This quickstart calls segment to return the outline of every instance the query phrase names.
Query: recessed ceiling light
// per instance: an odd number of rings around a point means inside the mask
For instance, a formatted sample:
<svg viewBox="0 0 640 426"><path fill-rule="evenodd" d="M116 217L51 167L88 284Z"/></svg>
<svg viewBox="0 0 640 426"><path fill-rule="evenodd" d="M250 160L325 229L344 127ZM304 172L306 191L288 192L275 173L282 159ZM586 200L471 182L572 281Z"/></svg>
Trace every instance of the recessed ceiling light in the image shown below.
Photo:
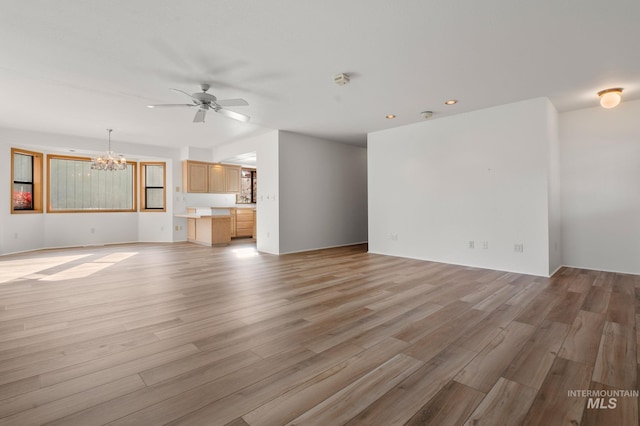
<svg viewBox="0 0 640 426"><path fill-rule="evenodd" d="M457 103L458 101L454 99L449 100L445 101L445 104L448 105L453 105Z"/></svg>
<svg viewBox="0 0 640 426"><path fill-rule="evenodd" d="M389 114L384 117L387 119L392 119L396 118L396 115L394 114Z"/></svg>

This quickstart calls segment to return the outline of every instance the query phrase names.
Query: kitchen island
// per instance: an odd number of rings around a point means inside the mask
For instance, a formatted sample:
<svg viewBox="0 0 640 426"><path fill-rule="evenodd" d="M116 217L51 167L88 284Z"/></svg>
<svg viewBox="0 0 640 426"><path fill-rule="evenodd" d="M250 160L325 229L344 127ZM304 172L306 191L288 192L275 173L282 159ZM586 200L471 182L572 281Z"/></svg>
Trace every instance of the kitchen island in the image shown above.
<svg viewBox="0 0 640 426"><path fill-rule="evenodd" d="M209 207L189 207L186 214L178 214L177 217L183 217L187 218L187 237L188 241L209 246L228 245L231 240L231 213L229 208Z"/></svg>

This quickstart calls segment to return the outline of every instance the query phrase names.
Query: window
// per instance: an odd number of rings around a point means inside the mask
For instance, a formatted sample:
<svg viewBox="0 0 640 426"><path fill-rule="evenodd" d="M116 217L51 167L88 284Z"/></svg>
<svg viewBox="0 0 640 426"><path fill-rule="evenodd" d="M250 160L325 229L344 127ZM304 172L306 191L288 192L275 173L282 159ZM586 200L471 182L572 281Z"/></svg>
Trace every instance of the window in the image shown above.
<svg viewBox="0 0 640 426"><path fill-rule="evenodd" d="M140 184L141 190L141 211L149 211L162 212L166 211L165 205L166 201L166 191L165 187L166 173L166 164L163 162L140 162L141 172Z"/></svg>
<svg viewBox="0 0 640 426"><path fill-rule="evenodd" d="M239 204L245 204L256 203L257 197L257 173L255 169L244 169L244 167L241 171L241 192L237 195L236 202Z"/></svg>
<svg viewBox="0 0 640 426"><path fill-rule="evenodd" d="M11 165L12 187L12 192L11 213L42 213L43 209L42 202L42 191L43 171L42 164L43 154L39 153L13 148L11 149L12 159Z"/></svg>
<svg viewBox="0 0 640 426"><path fill-rule="evenodd" d="M48 155L49 174L48 187L48 212L132 212L136 210L135 163L128 163L125 170L115 171L91 170L91 159L87 158L52 155Z"/></svg>

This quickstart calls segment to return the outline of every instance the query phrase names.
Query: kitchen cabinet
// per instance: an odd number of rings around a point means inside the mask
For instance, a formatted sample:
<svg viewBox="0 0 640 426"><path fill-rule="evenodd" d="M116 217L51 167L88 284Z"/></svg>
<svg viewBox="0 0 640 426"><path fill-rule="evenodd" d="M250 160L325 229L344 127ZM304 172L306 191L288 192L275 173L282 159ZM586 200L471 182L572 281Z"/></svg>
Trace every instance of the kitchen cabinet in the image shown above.
<svg viewBox="0 0 640 426"><path fill-rule="evenodd" d="M208 246L223 245L229 244L231 239L230 232L230 215L228 209L211 209L207 212L200 212L195 208L187 208L187 224L187 236L188 241Z"/></svg>
<svg viewBox="0 0 640 426"><path fill-rule="evenodd" d="M225 188L226 192L231 193L239 193L241 190L241 166L234 166L224 165L225 183Z"/></svg>
<svg viewBox="0 0 640 426"><path fill-rule="evenodd" d="M225 169L223 165L219 164L208 164L208 182L209 192L214 193L226 193L225 176Z"/></svg>
<svg viewBox="0 0 640 426"><path fill-rule="evenodd" d="M236 208L236 230L235 237L252 237L254 232L254 214L253 209L249 208Z"/></svg>
<svg viewBox="0 0 640 426"><path fill-rule="evenodd" d="M208 192L208 163L186 160L188 161L183 162L183 187L186 192L193 193L204 193Z"/></svg>
<svg viewBox="0 0 640 426"><path fill-rule="evenodd" d="M187 239L190 241L195 241L196 237L196 219L194 218L187 218Z"/></svg>
<svg viewBox="0 0 640 426"><path fill-rule="evenodd" d="M238 193L240 190L240 181L241 167L221 164L210 164L208 169L209 187L209 193Z"/></svg>
<svg viewBox="0 0 640 426"><path fill-rule="evenodd" d="M230 211L230 226L231 238L236 237L236 208L231 208Z"/></svg>
<svg viewBox="0 0 640 426"><path fill-rule="evenodd" d="M241 184L241 167L217 163L211 163L188 160L183 162L183 186L188 193L205 193L236 194L240 192Z"/></svg>
<svg viewBox="0 0 640 426"><path fill-rule="evenodd" d="M214 216L204 217L197 219L196 226L196 235L195 242L206 245L225 245L230 243L230 217L228 216Z"/></svg>

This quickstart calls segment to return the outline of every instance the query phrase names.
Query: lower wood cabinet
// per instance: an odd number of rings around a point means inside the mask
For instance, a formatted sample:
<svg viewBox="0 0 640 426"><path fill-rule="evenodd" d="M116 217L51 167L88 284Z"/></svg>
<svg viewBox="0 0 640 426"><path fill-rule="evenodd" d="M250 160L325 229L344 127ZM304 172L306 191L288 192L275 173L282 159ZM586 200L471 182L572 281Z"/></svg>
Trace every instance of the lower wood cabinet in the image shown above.
<svg viewBox="0 0 640 426"><path fill-rule="evenodd" d="M196 219L194 218L188 218L187 221L187 237L189 241L195 241L196 237Z"/></svg>
<svg viewBox="0 0 640 426"><path fill-rule="evenodd" d="M231 214L235 217L235 221L233 220L231 221L235 222L232 236L239 237L252 237L254 234L254 212L252 208L235 208L235 215Z"/></svg>
<svg viewBox="0 0 640 426"><path fill-rule="evenodd" d="M231 238L236 237L236 208L231 208L230 211L230 228L231 235L230 233Z"/></svg>
<svg viewBox="0 0 640 426"><path fill-rule="evenodd" d="M225 215L223 216L205 216L195 219L188 219L189 221L193 220L193 230L195 234L193 238L189 235L188 240L196 243L210 246L219 245L225 245L230 243L230 216ZM188 222L188 234L190 234L191 230Z"/></svg>

